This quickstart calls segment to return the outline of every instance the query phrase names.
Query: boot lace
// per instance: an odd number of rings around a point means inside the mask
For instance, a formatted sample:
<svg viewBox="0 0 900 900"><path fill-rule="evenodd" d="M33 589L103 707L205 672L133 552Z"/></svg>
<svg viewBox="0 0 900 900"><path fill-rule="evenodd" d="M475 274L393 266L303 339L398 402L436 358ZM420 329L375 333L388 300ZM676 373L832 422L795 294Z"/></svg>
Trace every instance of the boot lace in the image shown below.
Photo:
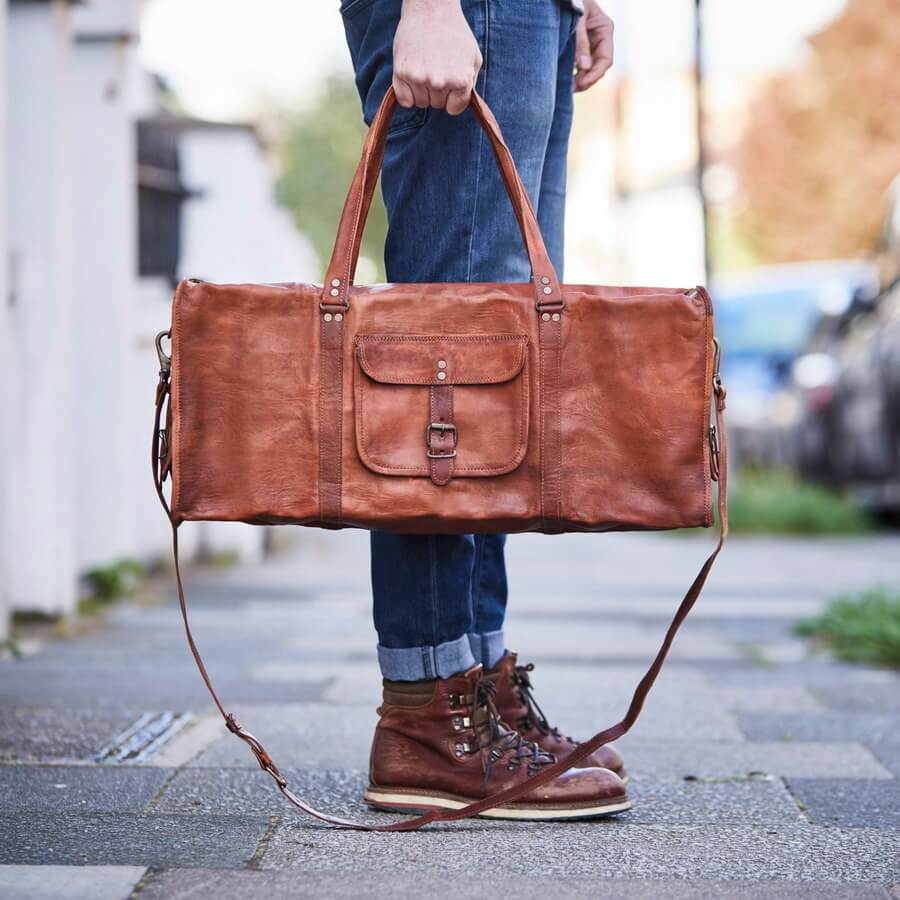
<svg viewBox="0 0 900 900"><path fill-rule="evenodd" d="M556 762L556 756L552 753L545 751L535 743L527 740L515 730L511 730L503 724L495 703L496 685L486 679L481 679L475 688L473 699L474 708L472 720L479 751L485 751L482 756L484 772L483 784L486 785L494 765L503 758L506 762L508 771L512 771L522 765L526 765L528 776L532 775L542 767ZM486 715L481 721L476 722L474 712L484 709Z"/></svg>
<svg viewBox="0 0 900 900"><path fill-rule="evenodd" d="M514 684L518 687L521 701L527 708L527 713L519 720L518 725L524 732L536 728L543 735L551 735L556 738L574 744L576 743L573 738L561 734L558 728L551 725L534 697L530 674L534 668L534 663L516 666L512 678Z"/></svg>

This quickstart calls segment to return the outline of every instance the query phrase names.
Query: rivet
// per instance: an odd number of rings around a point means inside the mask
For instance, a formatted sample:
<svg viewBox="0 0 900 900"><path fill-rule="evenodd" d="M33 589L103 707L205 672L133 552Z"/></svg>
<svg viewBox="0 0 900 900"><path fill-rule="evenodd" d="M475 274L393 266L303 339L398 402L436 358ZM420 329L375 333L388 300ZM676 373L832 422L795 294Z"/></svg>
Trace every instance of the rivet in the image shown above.
<svg viewBox="0 0 900 900"><path fill-rule="evenodd" d="M546 313L543 313L541 317L543 321L549 321L551 317L550 314L545 312Z"/></svg>
<svg viewBox="0 0 900 900"><path fill-rule="evenodd" d="M325 322L331 322L333 317L331 313L325 313L323 317Z"/></svg>
<svg viewBox="0 0 900 900"><path fill-rule="evenodd" d="M561 317L559 313L554 313L552 316L552 320L555 321L560 321Z"/></svg>
<svg viewBox="0 0 900 900"><path fill-rule="evenodd" d="M546 275L541 277L541 281L544 285L548 285L550 282L550 278Z"/></svg>
<svg viewBox="0 0 900 900"><path fill-rule="evenodd" d="M334 319L335 321L340 322L343 320L343 314L339 313L335 314Z"/></svg>
<svg viewBox="0 0 900 900"><path fill-rule="evenodd" d="M544 287L542 292L546 295L548 295L552 293L552 288L548 287Z"/></svg>
<svg viewBox="0 0 900 900"><path fill-rule="evenodd" d="M439 368L444 369L448 366L445 360L439 360L437 364Z"/></svg>
<svg viewBox="0 0 900 900"><path fill-rule="evenodd" d="M330 295L335 297L339 295L340 292L338 288L335 287L330 290Z"/></svg>
<svg viewBox="0 0 900 900"><path fill-rule="evenodd" d="M340 279L334 278L336 279L332 279L331 284L333 287L337 287L341 284Z"/></svg>
<svg viewBox="0 0 900 900"><path fill-rule="evenodd" d="M441 371L437 373L437 378L440 380L445 380L447 376L447 372Z"/></svg>

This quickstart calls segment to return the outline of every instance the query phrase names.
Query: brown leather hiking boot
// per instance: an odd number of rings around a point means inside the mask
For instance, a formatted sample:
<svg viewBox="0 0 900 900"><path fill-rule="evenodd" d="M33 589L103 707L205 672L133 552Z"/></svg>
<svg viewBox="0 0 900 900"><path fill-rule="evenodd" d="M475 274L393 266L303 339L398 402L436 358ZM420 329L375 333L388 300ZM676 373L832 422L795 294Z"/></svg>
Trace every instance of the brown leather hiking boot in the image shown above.
<svg viewBox="0 0 900 900"><path fill-rule="evenodd" d="M494 704L495 685L483 678L480 665L451 679L409 683L384 681L384 699L370 757L370 785L363 798L373 808L395 812L418 812L435 808L457 809L526 780L557 759L503 724ZM518 801L482 813L483 817L542 820L595 818L626 810L632 806L619 777L603 768L584 768L567 772Z"/></svg>
<svg viewBox="0 0 900 900"><path fill-rule="evenodd" d="M562 759L569 755L578 743L572 738L561 734L557 728L552 727L533 697L530 675L534 664L518 665L516 653L508 652L484 677L496 684L496 705L502 720L510 727L514 728L525 738L536 743L545 751L553 754ZM613 745L606 744L586 758L579 766L604 768L616 773L625 784L628 779L621 755Z"/></svg>

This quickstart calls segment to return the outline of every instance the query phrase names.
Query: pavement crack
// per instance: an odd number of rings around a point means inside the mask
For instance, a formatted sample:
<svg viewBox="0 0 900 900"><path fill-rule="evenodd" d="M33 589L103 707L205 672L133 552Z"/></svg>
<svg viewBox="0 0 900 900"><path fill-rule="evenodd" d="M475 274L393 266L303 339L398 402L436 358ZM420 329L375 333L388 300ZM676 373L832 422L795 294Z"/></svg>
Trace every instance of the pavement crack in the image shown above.
<svg viewBox="0 0 900 900"><path fill-rule="evenodd" d="M278 827L284 819L280 814L270 816L268 825L265 831L261 837L251 858L248 864L248 868L253 869L259 869L263 857L268 848L268 846Z"/></svg>
<svg viewBox="0 0 900 900"><path fill-rule="evenodd" d="M157 867L148 867L142 875L140 879L135 883L131 891L128 895L127 900L133 900L139 896L142 892L163 870Z"/></svg>
<svg viewBox="0 0 900 900"><path fill-rule="evenodd" d="M784 785L787 792L796 805L798 810L803 817L807 820L809 824L815 825L817 824L810 814L806 803L799 797L795 793L792 789L789 778L781 778L780 780Z"/></svg>
<svg viewBox="0 0 900 900"><path fill-rule="evenodd" d="M144 809L142 814L152 814L156 809L164 794L180 772L182 767L178 767L173 769L168 775L155 793L150 799Z"/></svg>

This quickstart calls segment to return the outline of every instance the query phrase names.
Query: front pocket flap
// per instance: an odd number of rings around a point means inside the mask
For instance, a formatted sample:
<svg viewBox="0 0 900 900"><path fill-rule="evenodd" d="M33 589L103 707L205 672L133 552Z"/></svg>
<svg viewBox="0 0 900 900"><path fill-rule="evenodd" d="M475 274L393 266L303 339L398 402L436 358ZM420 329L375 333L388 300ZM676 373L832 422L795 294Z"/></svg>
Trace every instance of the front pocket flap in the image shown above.
<svg viewBox="0 0 900 900"><path fill-rule="evenodd" d="M362 370L375 381L387 384L434 385L493 384L508 381L520 373L525 363L528 339L527 335L507 334L477 335L415 335L369 334L356 336L357 355Z"/></svg>

